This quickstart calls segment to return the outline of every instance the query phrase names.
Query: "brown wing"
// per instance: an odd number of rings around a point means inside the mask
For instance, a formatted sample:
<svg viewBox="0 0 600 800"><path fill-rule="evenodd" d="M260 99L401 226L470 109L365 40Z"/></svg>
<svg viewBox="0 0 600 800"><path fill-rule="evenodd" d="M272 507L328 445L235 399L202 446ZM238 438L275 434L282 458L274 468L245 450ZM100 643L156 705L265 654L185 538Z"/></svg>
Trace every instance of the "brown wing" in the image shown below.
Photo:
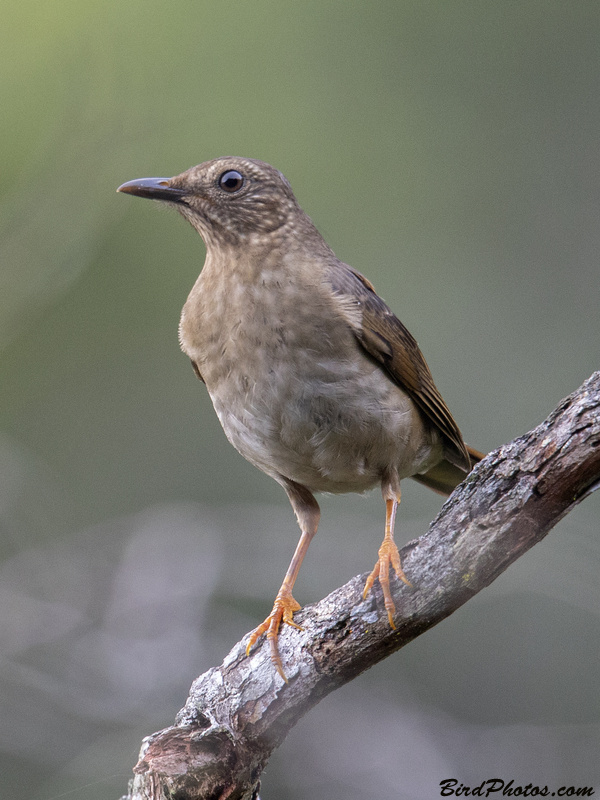
<svg viewBox="0 0 600 800"><path fill-rule="evenodd" d="M445 446L444 455L450 463L467 473L470 469L470 461L468 452L459 429L433 381L431 373L415 339L379 296L366 278L347 265L339 262L330 271L328 278L335 292L350 298L359 306L362 313L362 324L353 330L359 342L368 354L382 364L391 379L403 388L428 419L442 434Z"/></svg>

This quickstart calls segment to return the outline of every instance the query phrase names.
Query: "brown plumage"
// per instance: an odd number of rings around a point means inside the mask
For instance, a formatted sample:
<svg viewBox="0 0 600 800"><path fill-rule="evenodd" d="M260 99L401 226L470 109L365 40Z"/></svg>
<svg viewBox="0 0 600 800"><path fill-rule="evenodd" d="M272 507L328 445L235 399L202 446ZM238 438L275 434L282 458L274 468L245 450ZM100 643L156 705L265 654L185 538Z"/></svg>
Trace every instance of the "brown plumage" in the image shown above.
<svg viewBox="0 0 600 800"><path fill-rule="evenodd" d="M294 625L293 614L300 607L291 594L299 567L318 525L320 513L314 492L361 492L380 484L386 505L386 528L377 563L365 585L365 595L378 578L391 627L395 610L389 585L390 567L406 583L393 533L402 477L412 477L439 492L448 495L482 456L465 445L458 427L436 387L416 341L361 274L338 260L299 206L285 177L267 163L230 156L201 164L173 178L142 179L124 184L119 191L171 203L196 229L205 241L207 252L204 267L184 306L180 326L181 345L207 388L226 435L241 454L284 486L303 533L270 615L250 636L248 650L266 632L273 662L284 681L285 676L276 641L281 621Z"/></svg>

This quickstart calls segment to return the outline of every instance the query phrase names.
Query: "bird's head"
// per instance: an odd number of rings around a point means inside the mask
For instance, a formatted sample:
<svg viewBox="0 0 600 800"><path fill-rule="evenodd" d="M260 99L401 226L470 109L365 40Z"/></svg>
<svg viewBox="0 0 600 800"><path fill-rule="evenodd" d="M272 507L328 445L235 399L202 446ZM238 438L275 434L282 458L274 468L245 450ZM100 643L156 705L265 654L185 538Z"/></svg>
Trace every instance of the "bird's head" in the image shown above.
<svg viewBox="0 0 600 800"><path fill-rule="evenodd" d="M269 237L279 229L287 229L288 234L308 219L300 209L288 181L277 169L261 161L237 157L222 157L193 167L172 178L147 178L130 181L120 186L117 191L172 204L200 233L208 247L239 244L251 239L260 240L261 236Z"/></svg>

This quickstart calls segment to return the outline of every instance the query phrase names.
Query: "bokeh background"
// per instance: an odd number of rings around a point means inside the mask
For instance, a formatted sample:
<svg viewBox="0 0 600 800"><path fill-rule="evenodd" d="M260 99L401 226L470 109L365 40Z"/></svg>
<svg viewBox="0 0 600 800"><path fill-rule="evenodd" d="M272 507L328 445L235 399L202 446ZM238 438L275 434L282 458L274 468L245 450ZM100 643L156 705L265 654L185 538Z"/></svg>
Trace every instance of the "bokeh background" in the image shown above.
<svg viewBox="0 0 600 800"><path fill-rule="evenodd" d="M5 1L0 29L1 154L0 269L0 797L101 799L123 795L143 736L171 723L195 675L219 663L233 644L267 614L299 534L281 488L245 462L225 441L204 389L177 347L177 316L205 257L202 241L179 217L145 201L115 194L118 184L137 177L175 174L200 161L229 153L259 158L279 167L338 255L366 274L418 339L445 398L471 444L488 451L534 426L599 366L600 131L599 3L416 0L330 1L55 0L51 3ZM262 800L401 798L431 800L446 777L474 786L491 777L536 785L600 786L599 609L599 495L584 502L539 545L453 617L325 701L299 724L264 773ZM295 596L304 604L319 599L353 575L371 568L384 526L382 501L376 491L368 497L322 498L323 522L300 575ZM440 506L438 498L408 481L398 527L401 542L423 533Z"/></svg>

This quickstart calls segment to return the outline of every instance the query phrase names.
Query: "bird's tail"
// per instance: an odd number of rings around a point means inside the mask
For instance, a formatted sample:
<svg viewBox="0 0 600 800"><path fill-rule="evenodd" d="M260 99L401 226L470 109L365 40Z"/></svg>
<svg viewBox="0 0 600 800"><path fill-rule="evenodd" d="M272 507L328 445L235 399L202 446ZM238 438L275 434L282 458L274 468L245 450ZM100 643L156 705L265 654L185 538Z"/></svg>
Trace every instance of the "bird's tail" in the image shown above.
<svg viewBox="0 0 600 800"><path fill-rule="evenodd" d="M413 475L413 479L442 495L447 496L462 482L468 473L445 459L425 473ZM471 468L485 457L485 454L467 446L467 449L471 463Z"/></svg>

